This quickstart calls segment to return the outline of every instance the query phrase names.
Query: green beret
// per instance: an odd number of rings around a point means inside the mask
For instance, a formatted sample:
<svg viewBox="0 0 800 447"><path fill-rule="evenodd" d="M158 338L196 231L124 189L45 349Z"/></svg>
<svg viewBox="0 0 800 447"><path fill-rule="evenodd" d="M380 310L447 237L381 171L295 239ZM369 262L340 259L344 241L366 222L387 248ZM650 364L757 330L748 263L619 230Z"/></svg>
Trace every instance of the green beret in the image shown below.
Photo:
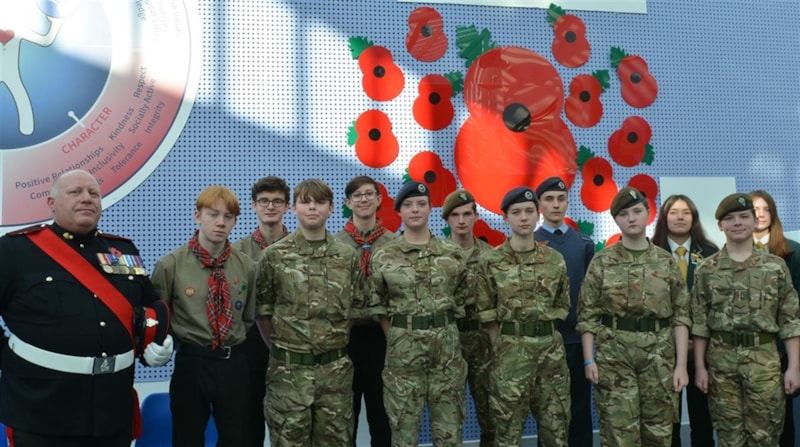
<svg viewBox="0 0 800 447"><path fill-rule="evenodd" d="M535 192L537 197L540 199L545 192L552 191L567 192L566 184L562 178L558 177L550 177L542 182L536 189Z"/></svg>
<svg viewBox="0 0 800 447"><path fill-rule="evenodd" d="M635 188L631 187L625 187L618 192L611 203L610 210L612 217L616 217L622 210L632 207L640 203L644 203L649 210L649 207L645 195Z"/></svg>
<svg viewBox="0 0 800 447"><path fill-rule="evenodd" d="M538 200L534 191L528 187L516 187L505 194L501 202L500 208L505 213L510 205L530 201L534 202L538 210Z"/></svg>
<svg viewBox="0 0 800 447"><path fill-rule="evenodd" d="M475 202L473 195L469 192L463 189L459 189L449 194L445 199L442 208L442 217L446 221L450 214L455 208Z"/></svg>
<svg viewBox="0 0 800 447"><path fill-rule="evenodd" d="M398 192L395 198L394 210L399 211L403 201L407 198L422 196L429 197L429 189L425 184L415 181L411 181L403 185Z"/></svg>
<svg viewBox="0 0 800 447"><path fill-rule="evenodd" d="M741 193L734 193L725 197L718 206L715 213L715 219L720 220L726 216L729 212L753 210L754 206L751 198L749 195Z"/></svg>

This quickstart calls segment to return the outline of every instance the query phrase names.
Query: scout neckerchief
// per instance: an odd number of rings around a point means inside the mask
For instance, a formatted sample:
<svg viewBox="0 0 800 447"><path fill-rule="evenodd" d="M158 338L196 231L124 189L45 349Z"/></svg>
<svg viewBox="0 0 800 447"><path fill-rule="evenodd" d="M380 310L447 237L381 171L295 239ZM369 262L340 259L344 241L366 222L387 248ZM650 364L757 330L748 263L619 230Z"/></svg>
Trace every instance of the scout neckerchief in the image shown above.
<svg viewBox="0 0 800 447"><path fill-rule="evenodd" d="M131 339L131 344L135 347L133 332L133 306L98 270L61 238L52 231L44 230L26 235L31 241L67 271L85 287L99 298L115 315L121 322L128 332Z"/></svg>
<svg viewBox="0 0 800 447"><path fill-rule="evenodd" d="M264 238L259 228L255 228L257 229L251 234L253 239L263 251L269 245ZM282 227L283 231L281 238L286 237L289 233L287 228L284 224Z"/></svg>
<svg viewBox="0 0 800 447"><path fill-rule="evenodd" d="M230 298L230 288L224 272L224 266L231 254L231 244L226 239L224 250L218 258L212 258L209 252L200 245L198 237L199 230L195 230L193 237L189 241L188 246L192 252L204 266L213 269L208 279L208 296L206 312L212 327L214 337L211 348L215 349L223 344L225 338L232 327L233 315Z"/></svg>
<svg viewBox="0 0 800 447"><path fill-rule="evenodd" d="M345 223L344 231L352 237L357 245L362 248L362 254L360 262L361 269L365 276L369 276L369 263L371 256L371 249L372 245L380 236L384 234L387 230L382 224L381 218L377 218L375 227L364 236L362 234L355 226L352 217Z"/></svg>

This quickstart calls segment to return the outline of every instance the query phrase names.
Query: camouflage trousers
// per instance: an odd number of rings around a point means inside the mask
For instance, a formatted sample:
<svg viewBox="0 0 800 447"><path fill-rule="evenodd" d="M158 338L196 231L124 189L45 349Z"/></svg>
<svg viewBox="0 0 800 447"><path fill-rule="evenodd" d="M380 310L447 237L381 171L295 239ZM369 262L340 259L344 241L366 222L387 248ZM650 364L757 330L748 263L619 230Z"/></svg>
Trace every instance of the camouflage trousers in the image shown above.
<svg viewBox="0 0 800 447"><path fill-rule="evenodd" d="M669 327L656 332L637 332L618 330L605 327L598 332L596 341L597 351L596 359L599 381L595 388L595 401L600 420L600 436L602 446L666 446L672 445L672 424L678 420L678 406L680 394L673 391L673 380L675 357L673 330Z"/></svg>
<svg viewBox="0 0 800 447"><path fill-rule="evenodd" d="M745 348L727 345L710 338L706 356L709 367L709 404L712 423L717 432L720 447L743 446L778 446L784 423L785 399L779 354L774 343Z"/></svg>
<svg viewBox="0 0 800 447"><path fill-rule="evenodd" d="M488 334L485 330L474 330L460 333L461 349L462 355L467 363L468 367L467 379L475 407L477 419L481 430L480 447L492 447L494 443L494 425L489 406L489 377L491 362L491 344Z"/></svg>
<svg viewBox="0 0 800 447"><path fill-rule="evenodd" d="M568 366L565 357L565 350L561 334L556 332L551 336L533 337L506 335L498 335L494 347L492 367L490 375L490 390L489 405L494 417L497 447L521 445L522 432L529 413L532 412L538 424L539 432L539 445L544 447L567 446L571 404Z"/></svg>
<svg viewBox="0 0 800 447"><path fill-rule="evenodd" d="M268 367L266 379L265 414L267 419L271 446L278 447L314 446L321 447L335 446L352 447L353 437L353 395L352 391L353 367L351 360L347 356L327 364L312 366L295 365L272 358Z"/></svg>
<svg viewBox="0 0 800 447"><path fill-rule="evenodd" d="M467 366L460 352L459 334L455 325L451 324L445 327L426 330L413 330L391 327L388 335L385 365L382 375L384 386L384 401L392 432L392 447L417 447L421 420L424 407L427 402L430 417L433 445L438 447L462 446L462 427L465 411L465 385Z"/></svg>

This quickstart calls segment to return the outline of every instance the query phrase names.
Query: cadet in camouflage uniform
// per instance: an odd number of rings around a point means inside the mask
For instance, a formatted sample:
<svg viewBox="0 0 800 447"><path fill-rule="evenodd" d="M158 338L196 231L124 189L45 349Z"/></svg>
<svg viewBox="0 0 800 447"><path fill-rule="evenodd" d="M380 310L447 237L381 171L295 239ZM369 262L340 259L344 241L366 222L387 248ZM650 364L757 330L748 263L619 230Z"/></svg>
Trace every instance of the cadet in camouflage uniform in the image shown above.
<svg viewBox="0 0 800 447"><path fill-rule="evenodd" d="M271 349L271 359L267 370L265 408L272 446L351 446L353 433L353 411L352 394L353 366L347 354L351 310L362 308L364 298L358 289L358 261L355 250L326 231L325 223L333 211L333 192L321 180L309 179L295 186L293 211L298 220L298 230L267 248L259 267L257 302L257 322Z"/></svg>
<svg viewBox="0 0 800 447"><path fill-rule="evenodd" d="M586 377L595 385L595 399L600 419L600 437L603 446L671 446L672 424L679 416L677 411L680 394L688 381L687 369L688 328L691 324L689 307L689 295L676 262L668 251L652 244L645 235L649 209L645 196L635 188L627 187L619 191L612 202L610 211L622 233L620 242L599 252L594 256L581 288L579 303L577 331L581 333ZM593 360L593 348L596 342L597 358Z"/></svg>
<svg viewBox="0 0 800 447"><path fill-rule="evenodd" d="M757 224L752 199L747 194L735 193L722 200L715 213L719 228L725 233L726 243L720 252L706 259L696 270L692 298L694 348L697 387L708 393L712 424L716 430L720 446L777 446L783 425L785 394L795 393L800 383L800 307L797 294L792 285L790 273L782 258L754 248L752 235ZM776 334L785 341L788 365L782 384L780 359L775 340Z"/></svg>
<svg viewBox="0 0 800 447"><path fill-rule="evenodd" d="M488 323L494 349L490 377L491 384L489 402L496 426L496 446L520 446L525 419L531 411L538 422L540 444L546 447L567 446L570 415L570 397L569 374L562 335L555 328L555 321L566 319L570 307L569 286L564 259L557 251L534 241L533 231L538 219L538 203L534 191L526 186L511 189L504 197L501 204L505 221L512 229L512 237L498 248L483 253L479 262L479 280L477 304L481 321Z"/></svg>
<svg viewBox="0 0 800 447"><path fill-rule="evenodd" d="M481 431L480 440L480 447L489 447L494 445L494 426L488 404L489 392L489 379L491 352L491 343L487 332L481 325L478 317L474 291L477 286L477 264L481 254L491 249L489 244L473 235L473 229L478 217L476 203L471 193L463 189L454 191L447 196L442 207L442 216L450 227L450 240L462 248L467 267L467 283L470 294L466 297L465 308L466 317L457 321L460 337L462 354L468 366L468 381Z"/></svg>
<svg viewBox="0 0 800 447"><path fill-rule="evenodd" d="M384 400L392 431L392 447L417 447L421 417L426 403L429 409L434 446L462 446L462 426L465 410L465 385L467 366L461 354L456 318L464 318L465 268L460 248L451 242L434 237L428 228L428 218L431 212L429 192L424 183L408 182L400 189L395 200L395 210L399 211L404 223L404 231L401 236L389 242L375 252L371 261L369 313L379 317L387 337L387 354L383 372Z"/></svg>

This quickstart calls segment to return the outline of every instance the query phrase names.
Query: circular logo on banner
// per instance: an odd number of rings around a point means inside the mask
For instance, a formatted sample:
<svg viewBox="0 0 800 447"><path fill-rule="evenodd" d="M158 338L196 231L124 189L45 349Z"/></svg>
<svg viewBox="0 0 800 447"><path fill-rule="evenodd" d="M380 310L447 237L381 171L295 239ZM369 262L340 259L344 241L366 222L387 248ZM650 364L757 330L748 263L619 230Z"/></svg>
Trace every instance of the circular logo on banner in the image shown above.
<svg viewBox="0 0 800 447"><path fill-rule="evenodd" d="M117 202L147 178L169 152L187 121L195 97L200 71L200 28L195 5L191 0L143 0L129 1L107 0L16 0L12 2L0 2L0 188L0 233L50 219L46 199L56 178L67 170L80 169L90 172L100 182L105 207Z"/></svg>

